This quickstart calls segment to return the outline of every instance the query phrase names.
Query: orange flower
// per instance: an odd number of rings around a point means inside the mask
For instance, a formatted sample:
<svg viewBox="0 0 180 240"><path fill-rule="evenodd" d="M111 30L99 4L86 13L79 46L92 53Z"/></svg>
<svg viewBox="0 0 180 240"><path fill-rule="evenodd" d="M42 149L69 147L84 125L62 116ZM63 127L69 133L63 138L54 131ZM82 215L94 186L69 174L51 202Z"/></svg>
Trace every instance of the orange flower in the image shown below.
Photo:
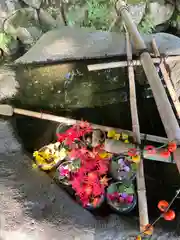
<svg viewBox="0 0 180 240"><path fill-rule="evenodd" d="M159 201L158 205L158 209L163 212L165 212L168 207L169 207L169 203L167 201L163 200L162 200L160 201Z"/></svg>
<svg viewBox="0 0 180 240"><path fill-rule="evenodd" d="M171 210L168 210L165 214L164 212L163 216L166 221L171 221L175 219L175 215L176 216L174 211L170 209Z"/></svg>
<svg viewBox="0 0 180 240"><path fill-rule="evenodd" d="M177 148L177 146L175 142L170 142L168 145L168 149L170 152L174 152Z"/></svg>
<svg viewBox="0 0 180 240"><path fill-rule="evenodd" d="M144 226L144 233L145 235L149 235L149 236L153 234L153 230L154 230L153 226L150 224L146 224L148 225Z"/></svg>
<svg viewBox="0 0 180 240"><path fill-rule="evenodd" d="M100 202L100 199L101 198L98 197L94 198L94 199L92 203L92 204L95 208Z"/></svg>
<svg viewBox="0 0 180 240"><path fill-rule="evenodd" d="M107 186L108 186L108 181L111 179L109 179L105 176L101 178L100 181L102 185Z"/></svg>

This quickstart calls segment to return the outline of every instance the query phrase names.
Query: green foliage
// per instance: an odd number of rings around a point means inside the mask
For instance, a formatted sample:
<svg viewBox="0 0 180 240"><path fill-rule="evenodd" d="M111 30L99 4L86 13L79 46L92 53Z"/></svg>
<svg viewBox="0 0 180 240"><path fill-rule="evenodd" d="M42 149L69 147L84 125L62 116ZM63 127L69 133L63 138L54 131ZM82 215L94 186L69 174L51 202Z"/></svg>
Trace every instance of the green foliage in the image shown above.
<svg viewBox="0 0 180 240"><path fill-rule="evenodd" d="M109 1L95 0L89 0L87 1L88 7L88 16L87 27L92 27L98 29L107 30L110 24L110 20L108 18L109 14L109 10L110 6Z"/></svg>
<svg viewBox="0 0 180 240"><path fill-rule="evenodd" d="M0 47L4 52L5 50L6 52L7 48L8 50L11 44L14 40L13 37L5 33L0 32Z"/></svg>
<svg viewBox="0 0 180 240"><path fill-rule="evenodd" d="M111 11L114 5L113 2L105 0L86 0L83 6L75 5L71 5L68 9L67 13L68 25L72 26L77 24L78 25L84 27L89 27L94 29L103 30L107 30L109 27L112 20L110 16L111 16Z"/></svg>
<svg viewBox="0 0 180 240"><path fill-rule="evenodd" d="M153 27L155 27L153 21L153 19L148 15L146 15L141 22L138 27L138 28L141 33L147 34L151 34L155 28Z"/></svg>

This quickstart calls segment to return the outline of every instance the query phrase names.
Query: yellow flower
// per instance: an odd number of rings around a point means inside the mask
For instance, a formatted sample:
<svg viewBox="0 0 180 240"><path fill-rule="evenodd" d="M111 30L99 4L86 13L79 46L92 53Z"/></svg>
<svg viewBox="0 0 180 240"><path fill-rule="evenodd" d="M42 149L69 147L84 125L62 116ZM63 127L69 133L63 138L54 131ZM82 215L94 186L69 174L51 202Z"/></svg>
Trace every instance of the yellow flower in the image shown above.
<svg viewBox="0 0 180 240"><path fill-rule="evenodd" d="M128 135L124 133L122 133L122 140L127 140L128 139Z"/></svg>
<svg viewBox="0 0 180 240"><path fill-rule="evenodd" d="M135 155L137 156L132 156L132 161L135 163L139 163L140 161L140 155Z"/></svg>
<svg viewBox="0 0 180 240"><path fill-rule="evenodd" d="M102 158L103 159L112 157L112 154L109 153L105 151L104 151L100 153L99 154L100 158Z"/></svg>
<svg viewBox="0 0 180 240"><path fill-rule="evenodd" d="M115 140L119 140L121 136L120 134L114 134L116 135L112 138Z"/></svg>
<svg viewBox="0 0 180 240"><path fill-rule="evenodd" d="M37 169L38 168L37 164L33 163L32 166L33 169Z"/></svg>
<svg viewBox="0 0 180 240"><path fill-rule="evenodd" d="M109 138L113 138L115 136L116 132L114 130L110 130L109 132L108 130L107 137Z"/></svg>
<svg viewBox="0 0 180 240"><path fill-rule="evenodd" d="M136 240L142 240L141 236L139 234L136 238Z"/></svg>
<svg viewBox="0 0 180 240"><path fill-rule="evenodd" d="M127 139L123 142L128 144L129 142L129 140Z"/></svg>
<svg viewBox="0 0 180 240"><path fill-rule="evenodd" d="M67 152L65 148L62 148L59 153L60 160L62 160L67 156Z"/></svg>

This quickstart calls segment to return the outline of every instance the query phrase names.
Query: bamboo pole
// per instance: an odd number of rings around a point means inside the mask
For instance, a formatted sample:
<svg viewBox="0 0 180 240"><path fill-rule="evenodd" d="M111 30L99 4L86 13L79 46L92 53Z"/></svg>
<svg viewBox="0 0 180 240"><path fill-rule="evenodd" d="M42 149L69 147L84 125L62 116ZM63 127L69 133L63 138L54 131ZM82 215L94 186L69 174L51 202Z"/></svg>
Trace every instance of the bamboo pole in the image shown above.
<svg viewBox="0 0 180 240"><path fill-rule="evenodd" d="M165 82L170 95L172 100L177 113L179 120L180 118L180 103L177 95L173 86L170 78L165 66L164 62L162 61L159 66L163 76ZM157 46L155 39L153 37L152 43L152 47L157 58L158 57L160 56L160 53Z"/></svg>
<svg viewBox="0 0 180 240"><path fill-rule="evenodd" d="M140 34L137 29L137 27L133 21L128 11L127 6L124 1L120 0L117 2L118 8L127 28L134 42L135 46L137 50L141 51L140 58L142 65L143 68L153 93L154 98L164 127L169 140L169 141L173 141L175 140L179 145L180 141L180 133L179 135L180 129L178 123L172 108L167 96L164 88L149 53L148 52L145 44ZM180 162L176 157L175 159L179 173L180 171Z"/></svg>
<svg viewBox="0 0 180 240"><path fill-rule="evenodd" d="M104 145L104 150L108 152L118 154L122 154L127 153L130 148L136 148L135 144L129 143L125 143L121 141L112 139L106 139ZM147 150L144 149L143 152L143 158L149 160L154 161L158 161L166 163L171 163L175 164L175 163L172 156L166 157L165 155L165 157L161 155L161 151L162 149L157 150L156 153L151 153ZM177 157L180 158L180 149L179 147L176 151Z"/></svg>
<svg viewBox="0 0 180 240"><path fill-rule="evenodd" d="M137 144L140 145L141 143L140 131L138 115L137 104L136 99L135 80L134 69L132 65L131 66L132 56L132 51L128 32L126 30L126 44L127 52L128 72L129 81L130 101L131 113L132 123L132 127L134 135L134 139ZM143 159L141 155L141 158L137 171L136 179L137 185L138 200L139 212L140 230L142 233L149 222L148 211L147 205L146 190L144 175L144 172Z"/></svg>
<svg viewBox="0 0 180 240"><path fill-rule="evenodd" d="M41 112L37 112L23 109L15 108L9 105L1 104L0 107L0 115L8 116L12 116L14 113L17 114L25 116L32 117L45 120L56 122L63 123L67 125L73 125L80 122L80 121L73 119L65 117L58 116ZM91 123L93 129L100 129L103 131L107 132L113 130L117 132L118 133L125 133L132 137L133 133L134 132L127 130L106 126L99 125ZM141 139L143 139L146 137L147 140L149 141L161 143L168 143L168 139L163 137L157 136L152 135L148 134L141 133Z"/></svg>
<svg viewBox="0 0 180 240"><path fill-rule="evenodd" d="M116 61L112 62L104 63L95 64L91 64L87 65L88 71L95 71L100 70L113 68L126 67L128 66L127 61ZM180 61L180 56L170 56L166 57L166 63L173 61ZM153 63L160 64L162 60L162 58L160 57L155 57L157 58L152 58ZM132 65L135 66L141 66L142 64L140 60L132 60Z"/></svg>

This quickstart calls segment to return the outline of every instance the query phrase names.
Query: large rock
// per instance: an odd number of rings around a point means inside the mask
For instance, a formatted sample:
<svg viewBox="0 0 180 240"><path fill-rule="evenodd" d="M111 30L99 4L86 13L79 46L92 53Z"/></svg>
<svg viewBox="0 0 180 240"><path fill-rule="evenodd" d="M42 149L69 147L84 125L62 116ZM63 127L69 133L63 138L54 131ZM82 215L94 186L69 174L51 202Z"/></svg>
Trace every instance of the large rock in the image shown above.
<svg viewBox="0 0 180 240"><path fill-rule="evenodd" d="M158 2L153 2L149 3L149 16L152 21L155 27L156 26L162 24L168 21L171 17L175 9L175 6L172 4L162 4Z"/></svg>
<svg viewBox="0 0 180 240"><path fill-rule="evenodd" d="M34 9L39 9L41 4L42 0L23 0L25 3L31 7L36 8Z"/></svg>
<svg viewBox="0 0 180 240"><path fill-rule="evenodd" d="M81 59L104 58L114 56L122 56L126 55L126 45L125 38L124 34L120 34L116 33L99 31L93 31L89 29L76 28L66 27L61 28L63 29L58 29L50 31L43 35L31 49L21 57L14 62L17 63L21 63L44 62L53 61L76 60ZM151 46L152 37L156 37L155 38L161 54L176 55L180 54L180 38L174 36L169 34L163 33L160 33L152 35L145 35L144 39L150 51L152 51ZM136 50L133 46L133 53L136 53Z"/></svg>
<svg viewBox="0 0 180 240"><path fill-rule="evenodd" d="M178 0L174 1L176 2L176 8L180 13L180 2Z"/></svg>
<svg viewBox="0 0 180 240"><path fill-rule="evenodd" d="M17 0L1 0L0 3L0 29L2 28L4 20L10 15L13 13L11 12L13 12L21 7L19 1Z"/></svg>
<svg viewBox="0 0 180 240"><path fill-rule="evenodd" d="M136 3L136 0L134 4L129 4L128 9L129 7L129 11L135 24L138 25L141 21L145 13L146 5L146 1L141 1L138 3Z"/></svg>

